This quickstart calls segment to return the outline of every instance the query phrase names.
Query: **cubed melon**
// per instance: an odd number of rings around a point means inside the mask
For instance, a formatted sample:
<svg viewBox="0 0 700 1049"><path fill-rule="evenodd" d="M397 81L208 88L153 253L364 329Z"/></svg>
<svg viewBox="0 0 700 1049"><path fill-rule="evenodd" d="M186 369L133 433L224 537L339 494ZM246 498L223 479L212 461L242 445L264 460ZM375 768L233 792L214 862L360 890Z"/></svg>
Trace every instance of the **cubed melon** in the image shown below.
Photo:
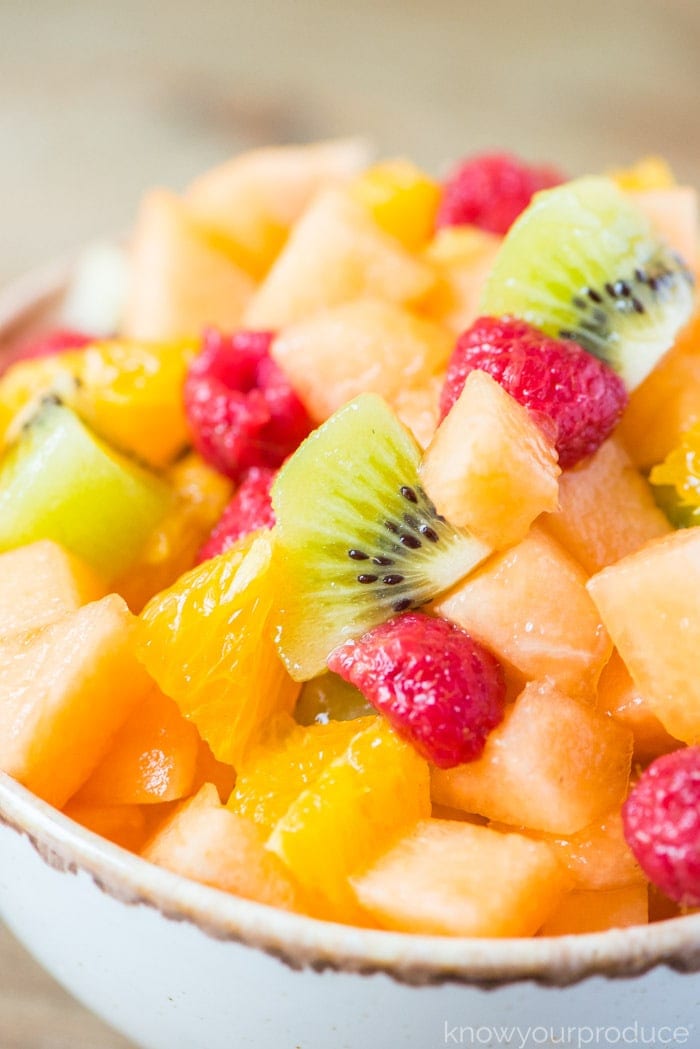
<svg viewBox="0 0 700 1049"><path fill-rule="evenodd" d="M434 435L440 420L439 403L445 375L438 373L423 382L420 387L408 388L400 392L396 398L394 408L399 419L412 433L421 448L427 448Z"/></svg>
<svg viewBox="0 0 700 1049"><path fill-rule="evenodd" d="M642 883L646 886L646 879L625 839L620 808L617 807L600 820L585 827L576 833L565 836L536 832L536 837L550 845L559 859L565 866L572 880L572 887L578 891L592 891L616 889Z"/></svg>
<svg viewBox="0 0 700 1049"><path fill-rule="evenodd" d="M688 743L700 742L700 676L698 672L698 652L700 648L700 621L698 615L698 594L700 590L700 529L694 528L676 532L657 540L593 577L587 585L604 622L636 686L646 698L664 727L673 737Z"/></svg>
<svg viewBox="0 0 700 1049"><path fill-rule="evenodd" d="M103 759L75 797L76 802L95 805L125 805L156 804L179 799L188 795L193 787L200 742L196 728L181 715L175 702L162 694L156 687L143 698L117 734Z"/></svg>
<svg viewBox="0 0 700 1049"><path fill-rule="evenodd" d="M567 886L567 878L548 846L514 833L507 834L461 822L432 819L422 821L363 873L352 878L353 888L362 906L383 928L420 934L497 937L532 935L558 904Z"/></svg>
<svg viewBox="0 0 700 1049"><path fill-rule="evenodd" d="M134 656L133 618L122 598L111 594L29 635L19 635L0 643L0 767L44 799L60 808L82 786L106 753L114 736L152 684Z"/></svg>
<svg viewBox="0 0 700 1049"><path fill-rule="evenodd" d="M628 787L632 752L632 735L628 730L602 715L592 707L561 693L549 682L529 684L506 715L503 723L490 734L482 755L478 760L447 770L432 770L432 799L440 805L482 815L492 820L512 826L558 834L572 834L600 819L623 801Z"/></svg>
<svg viewBox="0 0 700 1049"><path fill-rule="evenodd" d="M265 849L259 829L251 822L221 806L216 788L211 784L204 785L196 796L183 804L148 843L143 852L144 858L175 873L242 897L290 910L298 909L298 891L291 877L277 857Z"/></svg>
<svg viewBox="0 0 700 1049"><path fill-rule="evenodd" d="M428 315L448 327L455 334L459 334L469 327L479 315L482 294L502 241L500 236L470 226L444 227L437 231L423 257L435 268L438 279L433 289L426 298L422 307Z"/></svg>
<svg viewBox="0 0 700 1049"><path fill-rule="evenodd" d="M423 459L421 477L427 492L439 512L457 527L467 529L492 548L499 549L511 546L524 538L535 518L542 512L556 510L558 503L558 478L560 471L556 450L526 410L490 376L480 370L470 373L459 397L439 427Z"/></svg>
<svg viewBox="0 0 700 1049"><path fill-rule="evenodd" d="M698 196L694 187L674 185L667 187L651 187L634 191L630 193L636 205L645 213L657 232L661 234L674 250L679 253L692 269L697 270L698 264Z"/></svg>
<svg viewBox="0 0 700 1049"><path fill-rule="evenodd" d="M211 783L216 787L222 804L226 804L233 790L236 780L236 771L232 765L216 759L210 747L204 740L200 740L194 776L193 793L197 791L206 783Z"/></svg>
<svg viewBox="0 0 700 1049"><path fill-rule="evenodd" d="M123 326L124 334L132 338L165 342L187 337L197 337L208 324L229 329L238 326L245 306L252 295L254 284L250 276L238 267L226 249L226 245L196 223L181 200L165 190L156 190L144 197L132 241L130 279Z"/></svg>
<svg viewBox="0 0 700 1049"><path fill-rule="evenodd" d="M345 193L331 190L319 195L295 226L286 245L244 313L246 327L276 330L306 319L324 309L363 297L373 297L401 303L413 302L423 297L432 285L434 277L429 266L406 252L396 240L378 228L361 204Z"/></svg>
<svg viewBox="0 0 700 1049"><path fill-rule="evenodd" d="M671 527L666 517L656 504L649 485L636 468L619 440L610 438L590 457L573 469L564 472L559 481L559 510L542 518L542 525L591 575L639 549L648 541L671 531Z"/></svg>
<svg viewBox="0 0 700 1049"><path fill-rule="evenodd" d="M655 758L678 748L681 744L668 733L657 717L649 701L635 685L619 653L615 650L602 672L598 685L597 702L600 710L631 730L634 737L634 757L640 764L646 764Z"/></svg>
<svg viewBox="0 0 700 1049"><path fill-rule="evenodd" d="M556 936L600 932L648 923L648 892L646 883L608 890L573 892L567 895L540 928L541 936Z"/></svg>
<svg viewBox="0 0 700 1049"><path fill-rule="evenodd" d="M367 919L348 880L356 871L365 868L421 819L430 816L430 792L428 766L411 745L399 739L384 719L378 718L354 736L345 751L323 768L319 775L299 794L276 824L266 846L283 861L308 895L315 897L324 916L340 921L367 925Z"/></svg>
<svg viewBox="0 0 700 1049"><path fill-rule="evenodd" d="M366 165L369 150L361 139L339 139L310 144L263 148L238 155L198 177L187 190L186 201L192 213L203 225L213 228L230 240L232 252L246 270L256 277L262 276L269 268L285 241L289 230L320 190L346 182Z"/></svg>
<svg viewBox="0 0 700 1049"><path fill-rule="evenodd" d="M429 321L416 317L397 304L375 299L362 299L334 307L300 323L288 326L278 335L272 346L272 355L289 379L314 421L320 424L346 403L367 390L379 394L395 409L408 390L420 389L435 375L444 371L453 346L453 338L447 330Z"/></svg>
<svg viewBox="0 0 700 1049"><path fill-rule="evenodd" d="M91 568L74 555L50 540L41 540L0 554L0 638L38 629L83 606L104 596L106 587Z"/></svg>
<svg viewBox="0 0 700 1049"><path fill-rule="evenodd" d="M455 622L530 680L548 677L566 692L577 695L591 695L603 666L610 654L611 644L597 611L585 589L586 573L560 545L537 526L533 527L519 544L491 558L478 570L460 583L434 606L437 613Z"/></svg>
<svg viewBox="0 0 700 1049"><path fill-rule="evenodd" d="M149 837L147 821L143 809L137 805L96 805L84 803L75 798L70 800L63 810L65 814L85 828L118 845L132 852L140 852Z"/></svg>
<svg viewBox="0 0 700 1049"><path fill-rule="evenodd" d="M638 467L645 470L664 460L670 451L679 444L684 433L700 419L700 317L696 316L679 336L673 348L657 365L647 378L633 391L618 430L618 434Z"/></svg>

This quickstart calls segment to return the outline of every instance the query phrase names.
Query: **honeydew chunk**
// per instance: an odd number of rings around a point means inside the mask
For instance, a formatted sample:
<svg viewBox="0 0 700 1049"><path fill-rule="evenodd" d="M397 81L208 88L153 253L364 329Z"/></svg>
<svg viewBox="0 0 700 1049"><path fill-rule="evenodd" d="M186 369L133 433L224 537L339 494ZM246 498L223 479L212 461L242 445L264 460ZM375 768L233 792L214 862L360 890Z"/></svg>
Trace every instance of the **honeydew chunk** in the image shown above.
<svg viewBox="0 0 700 1049"><path fill-rule="evenodd" d="M573 695L591 696L600 673L611 652L611 644L598 613L585 588L586 574L560 545L535 524L520 543L492 557L433 606L438 614L455 622L530 680L548 678L562 690Z"/></svg>
<svg viewBox="0 0 700 1049"><path fill-rule="evenodd" d="M574 834L619 806L625 797L629 781L632 751L632 734L602 715L592 707L561 693L549 682L528 684L502 722L490 735L479 760L448 770L433 769L432 796L436 804L477 814L511 826L563 835Z"/></svg>
<svg viewBox="0 0 700 1049"><path fill-rule="evenodd" d="M233 260L225 242L197 224L181 200L165 190L154 190L143 199L132 242L129 287L124 311L123 334L135 339L167 342L189 337L197 337L208 325L231 329L239 324L244 309L253 292L255 282Z"/></svg>
<svg viewBox="0 0 700 1049"><path fill-rule="evenodd" d="M211 784L205 784L193 798L182 804L146 846L143 852L144 858L173 872L214 887L259 902L290 910L298 908L298 891L291 877L277 857L265 849L262 836L254 823L221 806L216 788Z"/></svg>
<svg viewBox="0 0 700 1049"><path fill-rule="evenodd" d="M523 407L486 373L474 370L468 377L461 394L439 427L425 454L421 468L422 481L437 510L457 527L466 528L494 549L501 549L522 541L538 514L557 509L559 468L555 448Z"/></svg>
<svg viewBox="0 0 700 1049"><path fill-rule="evenodd" d="M607 628L636 686L646 698L657 717L670 735L687 743L700 742L700 677L698 673L698 652L700 648L700 621L698 617L698 594L700 590L700 530L693 528L672 533L649 544L638 552L605 569L589 581L588 588Z"/></svg>
<svg viewBox="0 0 700 1049"><path fill-rule="evenodd" d="M85 605L104 596L106 587L91 568L69 552L50 540L39 541L0 554L0 638L38 629Z"/></svg>
<svg viewBox="0 0 700 1049"><path fill-rule="evenodd" d="M122 598L111 594L33 633L20 635L0 642L0 768L21 782L36 794L60 808L83 785L107 751L114 736L153 684L135 659L133 648L133 618Z"/></svg>
<svg viewBox="0 0 700 1049"><path fill-rule="evenodd" d="M542 524L583 567L588 573L592 574L634 552L650 540L670 532L672 527L656 504L648 483L638 471L618 439L610 438L590 457L573 469L565 471L559 479L559 510L543 518Z"/></svg>
<svg viewBox="0 0 700 1049"><path fill-rule="evenodd" d="M420 934L488 937L527 936L533 934L556 907L568 885L567 878L548 846L514 833L503 834L488 828L450 820L429 819L422 821L363 873L350 879L361 906L384 928Z"/></svg>
<svg viewBox="0 0 700 1049"><path fill-rule="evenodd" d="M306 319L322 310L363 297L373 297L400 303L415 302L425 295L434 282L434 276L429 266L411 255L393 238L378 228L360 203L341 191L330 190L319 195L297 223L280 255L245 311L243 320L246 327L278 329Z"/></svg>
<svg viewBox="0 0 700 1049"><path fill-rule="evenodd" d="M540 931L541 936L555 936L599 932L648 923L648 889L646 883L600 891L576 891L567 895L556 910L544 923Z"/></svg>

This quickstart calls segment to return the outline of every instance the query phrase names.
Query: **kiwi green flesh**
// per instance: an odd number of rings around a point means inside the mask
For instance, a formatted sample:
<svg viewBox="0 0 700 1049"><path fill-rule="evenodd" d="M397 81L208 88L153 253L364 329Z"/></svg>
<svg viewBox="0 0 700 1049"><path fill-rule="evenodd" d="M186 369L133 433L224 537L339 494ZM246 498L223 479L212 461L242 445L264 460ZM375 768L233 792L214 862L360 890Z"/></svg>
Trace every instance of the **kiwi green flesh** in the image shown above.
<svg viewBox="0 0 700 1049"><path fill-rule="evenodd" d="M609 179L592 177L580 179L537 195L506 236L492 271L481 304L484 314L518 316L556 338L571 339L615 368L630 390L638 386L673 343L678 330L688 321L694 307L693 277L686 263L655 234L646 218Z"/></svg>
<svg viewBox="0 0 700 1049"><path fill-rule="evenodd" d="M436 510L417 480L421 450L382 399L374 394L365 394L346 405L306 440L280 471L272 490L282 602L277 640L281 656L295 680L307 680L325 671L328 655L339 644L404 611L419 608L456 583L487 556L490 549L471 535L456 531Z"/></svg>
<svg viewBox="0 0 700 1049"><path fill-rule="evenodd" d="M330 721L346 721L368 716L377 712L359 690L335 673L328 672L306 682L302 687L294 712L295 719L300 725L326 724Z"/></svg>
<svg viewBox="0 0 700 1049"><path fill-rule="evenodd" d="M672 526L676 529L694 527L700 525L700 506L685 503L680 496L674 485L665 485L651 484L651 489L657 504L664 513Z"/></svg>
<svg viewBox="0 0 700 1049"><path fill-rule="evenodd" d="M135 559L170 504L170 489L162 480L113 451L95 436L70 409L50 398L42 403L38 411L0 461L0 550L4 551L42 539L51 539L68 549L93 567L107 583L123 573Z"/></svg>

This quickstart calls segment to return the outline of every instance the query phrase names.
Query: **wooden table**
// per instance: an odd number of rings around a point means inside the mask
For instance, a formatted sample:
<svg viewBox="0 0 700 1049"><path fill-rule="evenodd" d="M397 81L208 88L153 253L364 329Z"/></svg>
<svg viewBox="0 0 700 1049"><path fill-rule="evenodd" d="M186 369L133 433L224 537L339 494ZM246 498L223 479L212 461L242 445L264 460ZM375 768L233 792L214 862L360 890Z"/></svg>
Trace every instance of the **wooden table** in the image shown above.
<svg viewBox="0 0 700 1049"><path fill-rule="evenodd" d="M665 153L682 179L700 184L700 2L693 0L473 0L267 0L261 4L243 0L169 0L165 5L123 0L117 5L86 0L35 0L29 5L0 0L0 280L85 241L127 227L141 189L156 182L180 187L198 170L245 146L359 132L370 135L384 154L406 153L439 173L453 158L478 149L507 147L534 159L553 160L572 173L601 170L651 152ZM0 1049L124 1049L125 1043L71 1002L6 934L0 937Z"/></svg>

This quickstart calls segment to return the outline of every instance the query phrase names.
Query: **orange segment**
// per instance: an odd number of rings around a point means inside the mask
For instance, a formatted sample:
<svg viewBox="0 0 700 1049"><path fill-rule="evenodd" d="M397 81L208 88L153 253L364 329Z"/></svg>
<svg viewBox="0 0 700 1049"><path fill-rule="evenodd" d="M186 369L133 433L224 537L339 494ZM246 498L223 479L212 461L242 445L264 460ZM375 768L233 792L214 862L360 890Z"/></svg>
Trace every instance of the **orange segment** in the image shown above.
<svg viewBox="0 0 700 1049"><path fill-rule="evenodd" d="M74 555L49 540L40 540L34 543L0 554L0 638L40 628L81 607L104 596L106 588L91 568Z"/></svg>
<svg viewBox="0 0 700 1049"><path fill-rule="evenodd" d="M361 906L384 928L418 934L496 937L532 935L557 905L567 886L567 878L548 847L515 833L503 834L487 828L459 822L432 819L421 822L363 874L351 880Z"/></svg>
<svg viewBox="0 0 700 1049"><path fill-rule="evenodd" d="M404 159L397 159L378 164L364 172L351 186L352 195L365 206L380 229L399 240L410 251L417 251L425 244L433 233L437 211L441 196L441 188L436 182L412 163Z"/></svg>
<svg viewBox="0 0 700 1049"><path fill-rule="evenodd" d="M324 768L316 780L303 790L278 822L266 846L282 859L301 886L327 910L328 916L343 921L367 924L348 879L351 874L366 867L401 835L430 814L428 767L411 746L399 739L382 718L357 733L343 753Z"/></svg>
<svg viewBox="0 0 700 1049"><path fill-rule="evenodd" d="M20 635L0 643L0 767L44 799L61 808L88 778L109 748L111 740L152 684L134 656L133 618L120 597L111 594L30 635Z"/></svg>
<svg viewBox="0 0 700 1049"><path fill-rule="evenodd" d="M199 552L232 495L231 482L205 463L197 453L191 453L168 470L166 478L172 487L173 497L170 507L150 536L136 563L114 585L135 613L140 612L153 595L170 586L185 572L192 568Z"/></svg>
<svg viewBox="0 0 700 1049"><path fill-rule="evenodd" d="M75 798L77 802L95 805L117 804L122 805L154 804L176 800L190 793L193 785L199 747L199 736L194 726L184 718L174 702L155 689L144 697L116 736L108 752Z"/></svg>
<svg viewBox="0 0 700 1049"><path fill-rule="evenodd" d="M215 787L207 783L195 797L178 808L171 818L151 840L143 852L144 858L181 875L243 897L290 910L298 909L298 891L284 865L265 848L260 832L254 824L222 807Z"/></svg>
<svg viewBox="0 0 700 1049"><path fill-rule="evenodd" d="M180 578L169 590L155 596L142 613L138 634L138 655L163 692L177 702L183 714L192 720L218 760L237 766L249 746L258 740L272 716L292 710L300 687L287 674L275 650L271 617L275 595L272 533L264 533L248 538L227 553L202 564Z"/></svg>
<svg viewBox="0 0 700 1049"><path fill-rule="evenodd" d="M250 752L240 767L234 791L229 801L231 810L255 821L270 833L302 792L315 781L323 769L345 752L358 732L376 722L377 718L370 717L356 720L336 721L304 727L295 725L284 718L278 726L277 737L268 739Z"/></svg>
<svg viewBox="0 0 700 1049"><path fill-rule="evenodd" d="M602 445L595 454L573 469L565 471L559 479L559 510L542 518L542 526L590 573L594 573L640 548L651 539L672 531L668 521L656 504L648 483L637 470L621 443L612 437Z"/></svg>

